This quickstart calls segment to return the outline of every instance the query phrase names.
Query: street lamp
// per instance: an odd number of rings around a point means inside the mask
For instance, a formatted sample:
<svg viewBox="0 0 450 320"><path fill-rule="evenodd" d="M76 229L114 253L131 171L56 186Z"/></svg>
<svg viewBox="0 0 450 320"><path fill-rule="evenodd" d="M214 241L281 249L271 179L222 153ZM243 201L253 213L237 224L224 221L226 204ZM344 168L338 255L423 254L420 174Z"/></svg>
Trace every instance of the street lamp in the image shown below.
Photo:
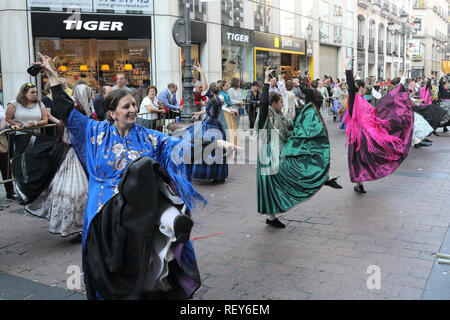
<svg viewBox="0 0 450 320"><path fill-rule="evenodd" d="M400 17L401 19L401 27L399 31L400 35L402 35L404 40L403 43L404 52L403 53L403 71L406 70L406 48L407 46L406 41L409 37L411 33L411 31L408 23L405 19L409 16L405 13L402 13ZM392 34L390 35L394 35L395 29L395 22L388 22L388 31Z"/></svg>
<svg viewBox="0 0 450 320"><path fill-rule="evenodd" d="M194 91L193 93L194 86L191 80L193 80L191 50L192 46L191 41L191 29L190 16L191 0L185 0L184 13L184 18L179 19L174 23L172 31L173 38L175 42L179 47L183 47L185 50L185 60L184 75L183 94L184 100L183 109L180 116L180 122L185 125L190 124L195 109L194 96Z"/></svg>

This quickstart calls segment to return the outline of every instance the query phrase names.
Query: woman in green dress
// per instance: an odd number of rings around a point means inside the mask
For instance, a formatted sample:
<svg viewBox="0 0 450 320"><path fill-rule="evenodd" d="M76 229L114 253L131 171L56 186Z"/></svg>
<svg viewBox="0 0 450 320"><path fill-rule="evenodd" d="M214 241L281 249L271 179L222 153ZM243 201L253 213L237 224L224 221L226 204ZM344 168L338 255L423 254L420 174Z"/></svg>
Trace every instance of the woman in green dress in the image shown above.
<svg viewBox="0 0 450 320"><path fill-rule="evenodd" d="M258 213L269 215L265 223L277 228L285 228L284 224L279 221L275 214L285 212L314 195L327 182L330 163L330 146L327 130L322 117L315 106L310 103L303 108L294 123L289 119L285 118L282 113L283 101L281 95L274 93L269 96L270 73L274 70L267 69L265 75L265 82L261 100L260 110L256 124L258 131L257 197L258 198Z"/></svg>

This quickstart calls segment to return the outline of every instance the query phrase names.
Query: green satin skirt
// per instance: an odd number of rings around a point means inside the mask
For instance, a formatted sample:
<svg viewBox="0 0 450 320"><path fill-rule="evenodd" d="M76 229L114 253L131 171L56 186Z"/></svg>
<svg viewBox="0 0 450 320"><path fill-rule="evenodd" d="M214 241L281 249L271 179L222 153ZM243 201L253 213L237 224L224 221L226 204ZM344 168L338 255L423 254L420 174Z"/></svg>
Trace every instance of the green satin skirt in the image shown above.
<svg viewBox="0 0 450 320"><path fill-rule="evenodd" d="M277 143L279 138L272 129L270 121L266 121L265 130L260 130L258 142L257 190L258 212L262 214L271 214L285 212L302 202L308 199L321 189L327 178L330 165L330 145L326 126L319 112L313 105L309 104L303 108L296 121L293 132L286 142ZM277 152L277 145L281 146Z"/></svg>

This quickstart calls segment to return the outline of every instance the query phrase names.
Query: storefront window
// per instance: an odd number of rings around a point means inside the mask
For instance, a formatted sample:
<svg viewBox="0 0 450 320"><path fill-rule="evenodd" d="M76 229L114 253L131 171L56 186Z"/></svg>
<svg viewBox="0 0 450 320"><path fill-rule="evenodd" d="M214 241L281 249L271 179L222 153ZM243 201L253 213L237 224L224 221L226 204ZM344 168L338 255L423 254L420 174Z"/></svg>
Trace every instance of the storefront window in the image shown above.
<svg viewBox="0 0 450 320"><path fill-rule="evenodd" d="M192 66L195 66L200 64L200 53L199 44L192 44L191 47L191 62ZM185 48L181 48L181 67L182 79L182 83L184 83L184 78L185 58ZM199 79L199 75L198 73L193 71L194 73L194 79Z"/></svg>
<svg viewBox="0 0 450 320"><path fill-rule="evenodd" d="M230 47L222 47L222 66L223 80L230 82L232 78L238 78L245 82L251 82L253 79L252 73L253 69L252 68L253 62L252 60L253 56L253 52L252 48L248 48L238 47L228 46Z"/></svg>
<svg viewBox="0 0 450 320"><path fill-rule="evenodd" d="M264 82L264 77L265 69L270 66L271 67L275 67L275 66L279 67L281 64L281 53L277 52L267 51L256 51L256 80L262 82Z"/></svg>
<svg viewBox="0 0 450 320"><path fill-rule="evenodd" d="M270 66L271 67L275 67L281 68L281 70L285 75L287 79L294 77L297 73L298 69L303 71L308 70L308 58L304 55L279 52L256 50L256 80L263 82L264 78L265 69Z"/></svg>
<svg viewBox="0 0 450 320"><path fill-rule="evenodd" d="M253 82L253 32L244 29L227 27L222 27L222 79L230 83L232 78L237 78L241 80L241 82Z"/></svg>
<svg viewBox="0 0 450 320"><path fill-rule="evenodd" d="M69 85L73 87L77 82L81 80L85 82L94 89L100 90L103 85L115 85L115 81L117 73L123 73L128 81L128 86L136 88L143 84L143 80L150 80L150 40L110 40L88 39L59 39L37 38L36 49L41 52L52 57L58 57L59 76L66 78ZM46 78L41 80L45 82Z"/></svg>

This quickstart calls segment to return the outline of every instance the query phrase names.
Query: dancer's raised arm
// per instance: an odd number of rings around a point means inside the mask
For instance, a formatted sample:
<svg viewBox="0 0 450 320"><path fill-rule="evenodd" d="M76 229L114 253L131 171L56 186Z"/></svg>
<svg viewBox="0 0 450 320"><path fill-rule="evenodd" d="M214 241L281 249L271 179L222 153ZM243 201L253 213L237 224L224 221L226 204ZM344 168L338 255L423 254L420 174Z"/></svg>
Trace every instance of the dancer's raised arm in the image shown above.
<svg viewBox="0 0 450 320"><path fill-rule="evenodd" d="M352 114L354 101L355 100L355 96L358 91L358 89L355 84L355 80L354 80L352 67L351 63L353 59L353 57L347 57L345 61L346 71L346 77L348 88L348 111L351 117Z"/></svg>

